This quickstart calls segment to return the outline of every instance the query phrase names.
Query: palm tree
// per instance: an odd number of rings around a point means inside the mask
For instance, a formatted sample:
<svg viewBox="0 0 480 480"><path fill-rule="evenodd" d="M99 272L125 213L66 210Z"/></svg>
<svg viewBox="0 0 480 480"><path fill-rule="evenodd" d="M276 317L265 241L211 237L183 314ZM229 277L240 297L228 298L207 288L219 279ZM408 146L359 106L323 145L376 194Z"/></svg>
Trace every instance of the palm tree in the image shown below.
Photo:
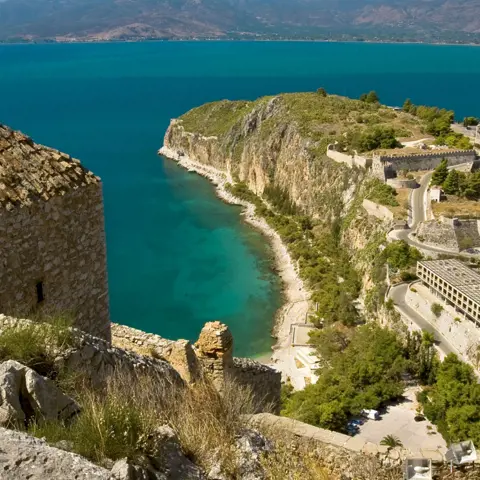
<svg viewBox="0 0 480 480"><path fill-rule="evenodd" d="M387 435L381 440L380 445L387 446L388 448L403 447L403 445L399 438L393 435Z"/></svg>

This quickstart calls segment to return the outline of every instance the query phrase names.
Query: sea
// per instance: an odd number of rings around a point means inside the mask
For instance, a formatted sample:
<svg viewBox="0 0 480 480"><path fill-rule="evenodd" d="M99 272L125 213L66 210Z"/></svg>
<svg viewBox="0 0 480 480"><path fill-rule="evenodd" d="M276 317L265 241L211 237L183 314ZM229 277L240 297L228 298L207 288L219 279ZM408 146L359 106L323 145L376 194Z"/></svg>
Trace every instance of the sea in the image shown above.
<svg viewBox="0 0 480 480"><path fill-rule="evenodd" d="M106 223L111 320L170 338L195 340L206 321L219 320L228 324L235 336L235 355L257 357L269 352L273 342L271 332L276 312L282 303L282 287L275 273L272 252L263 236L243 223L239 208L222 203L207 180L180 168L173 162L157 155L170 119L202 103L223 99L250 99L282 92L309 91L323 87L330 93L358 97L361 93L375 90L383 103L398 107L408 97L415 103L441 106L455 111L458 119L468 115L480 116L480 48L471 46L313 42L165 42L134 43L0 45L0 122L29 134L37 142L58 148L78 158L103 180Z"/></svg>

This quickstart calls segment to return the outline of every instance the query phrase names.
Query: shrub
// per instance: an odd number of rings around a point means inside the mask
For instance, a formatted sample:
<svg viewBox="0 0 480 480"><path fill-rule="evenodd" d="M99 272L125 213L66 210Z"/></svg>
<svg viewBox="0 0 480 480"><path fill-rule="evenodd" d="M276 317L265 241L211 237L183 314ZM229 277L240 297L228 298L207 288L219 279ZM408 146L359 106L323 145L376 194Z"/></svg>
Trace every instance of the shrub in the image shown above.
<svg viewBox="0 0 480 480"><path fill-rule="evenodd" d="M431 310L434 315L438 318L441 314L444 309L443 306L437 303L433 303L431 306Z"/></svg>
<svg viewBox="0 0 480 480"><path fill-rule="evenodd" d="M0 337L0 360L16 360L46 376L51 376L52 372L54 360L59 351L74 344L74 335L70 327L72 322L68 316L55 316L51 317L43 317L44 323L38 323L27 320L7 326L3 327Z"/></svg>
<svg viewBox="0 0 480 480"><path fill-rule="evenodd" d="M417 278L416 274L413 273L408 271L402 271L400 274L400 276L401 280L406 282L416 280Z"/></svg>
<svg viewBox="0 0 480 480"><path fill-rule="evenodd" d="M389 185L385 184L377 179L373 179L375 180L371 180L367 186L367 191L366 198L382 205L389 206L399 206L398 202L395 197L396 197L397 193L395 189Z"/></svg>

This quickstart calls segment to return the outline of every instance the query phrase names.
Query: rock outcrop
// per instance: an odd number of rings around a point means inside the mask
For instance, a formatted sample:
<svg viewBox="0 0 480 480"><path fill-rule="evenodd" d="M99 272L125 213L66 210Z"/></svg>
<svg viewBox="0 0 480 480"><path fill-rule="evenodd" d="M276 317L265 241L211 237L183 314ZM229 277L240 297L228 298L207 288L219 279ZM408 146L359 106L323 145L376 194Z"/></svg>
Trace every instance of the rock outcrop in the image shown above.
<svg viewBox="0 0 480 480"><path fill-rule="evenodd" d="M45 441L35 438L21 432L0 428L0 479L6 480L115 480L110 471L93 464L81 456L49 446Z"/></svg>
<svg viewBox="0 0 480 480"><path fill-rule="evenodd" d="M33 370L13 360L9 360L0 364L0 425L8 427L21 427L33 420L37 422L60 420L64 421L71 418L80 411L78 404L60 391L53 381L43 377Z"/></svg>

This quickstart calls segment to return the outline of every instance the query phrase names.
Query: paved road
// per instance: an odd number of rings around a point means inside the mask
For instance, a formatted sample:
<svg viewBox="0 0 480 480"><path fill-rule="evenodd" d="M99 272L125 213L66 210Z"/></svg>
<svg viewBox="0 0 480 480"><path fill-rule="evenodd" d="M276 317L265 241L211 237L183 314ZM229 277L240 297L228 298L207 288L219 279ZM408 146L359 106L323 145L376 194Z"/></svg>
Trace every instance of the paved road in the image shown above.
<svg viewBox="0 0 480 480"><path fill-rule="evenodd" d="M401 284L403 285L392 286L389 292L389 296L394 302L397 310L421 329L434 333L437 348L445 355L452 353L458 354L457 350L451 345L435 327L409 306L405 303L405 295L409 284Z"/></svg>
<svg viewBox="0 0 480 480"><path fill-rule="evenodd" d="M410 207L412 210L412 223L411 228L414 229L421 222L426 220L425 199L425 194L431 179L433 172L429 172L422 177L420 181L420 186L412 191L410 202Z"/></svg>

